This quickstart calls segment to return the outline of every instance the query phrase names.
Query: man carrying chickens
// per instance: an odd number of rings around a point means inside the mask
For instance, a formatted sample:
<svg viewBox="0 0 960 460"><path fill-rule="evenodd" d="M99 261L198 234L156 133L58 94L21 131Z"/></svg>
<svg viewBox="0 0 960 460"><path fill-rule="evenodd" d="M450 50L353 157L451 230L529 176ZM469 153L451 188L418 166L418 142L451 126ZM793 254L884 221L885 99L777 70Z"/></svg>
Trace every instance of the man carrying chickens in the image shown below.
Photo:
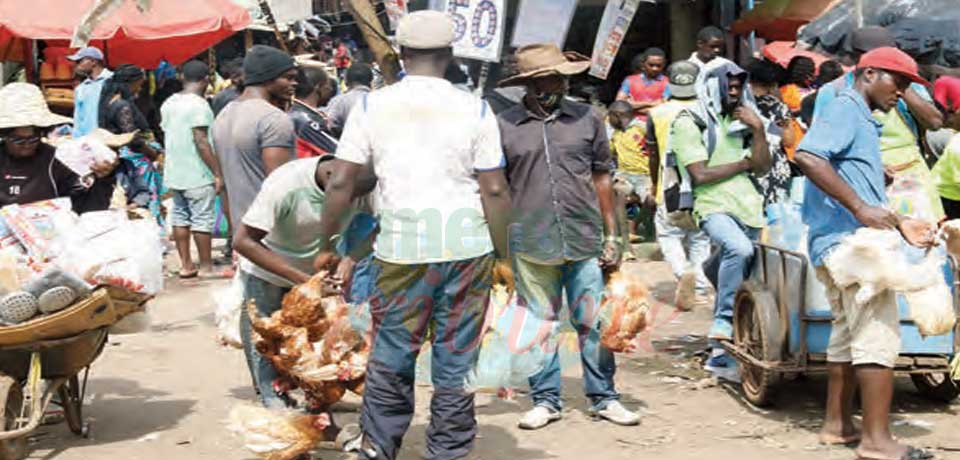
<svg viewBox="0 0 960 460"><path fill-rule="evenodd" d="M861 228L898 229L907 242L920 247L933 245L935 227L929 223L900 216L886 208L884 173L880 152L881 124L871 115L874 110L891 111L912 82L926 83L917 73L917 64L906 54L894 48L884 47L865 53L858 64L853 85L841 91L814 123L798 148L795 161L809 179L804 198L803 217L809 228L809 253L820 280L826 287L834 318L827 354L829 381L825 422L820 434L821 443L835 445L858 443L857 458L884 460L915 460L933 458L929 453L897 443L889 430L889 412L893 394L894 368L900 349L898 305L894 293L886 291L863 303L855 300L856 285L843 289L838 288L831 274L835 269L831 257L843 238ZM862 431L853 422L854 398L859 386L863 410Z"/></svg>
<svg viewBox="0 0 960 460"><path fill-rule="evenodd" d="M235 248L245 259L241 269L245 301L253 301L259 314L267 318L281 308L282 300L294 285L306 283L313 273L313 262L319 247L320 218L326 198L325 193L332 170L332 155L292 161L283 165L268 176L254 201L243 218L235 236ZM284 408L290 403L283 394L279 394L273 386L279 375L273 364L259 353L252 338L250 318L244 313L241 317L241 338L254 384L264 405L271 408ZM367 173L355 191L359 195L369 193L375 183ZM363 235L347 235L346 241L363 239Z"/></svg>
<svg viewBox="0 0 960 460"><path fill-rule="evenodd" d="M520 302L537 316L550 322L556 331L564 290L567 297L572 322L579 338L586 396L591 400L591 415L621 425L639 424L638 415L624 408L614 387L615 359L613 353L600 343L600 325L597 318L605 285L603 271L614 271L620 263L622 239L616 236L614 197L610 172L613 165L604 121L591 107L566 99L569 76L585 72L590 66L590 60L578 55L567 56L554 44L539 44L522 47L516 52L519 74L501 81L500 86L524 86L527 93L521 103L499 115L508 178L515 211L510 227L510 237ZM539 429L561 418L561 371L559 355L554 343L548 343L548 354L543 370L530 378L534 408L521 417L518 425L524 429Z"/></svg>
<svg viewBox="0 0 960 460"><path fill-rule="evenodd" d="M456 88L442 77L453 58L454 23L446 14L423 10L403 17L396 34L407 76L401 82L363 96L349 116L340 141L322 219L321 250L316 267L329 270L337 265L330 240L341 228L364 165L372 165L379 184L373 196L380 223L373 266L376 280L370 304L374 335L367 368L361 420L363 435L358 441L361 459L395 459L413 416L416 358L426 337L432 334L432 382L434 387L425 456L429 459L465 458L472 449L477 431L473 394L465 390L466 377L479 356L479 344L495 266L494 247L500 258L508 258L506 230L511 205L503 170L504 162L495 115L484 101Z"/></svg>

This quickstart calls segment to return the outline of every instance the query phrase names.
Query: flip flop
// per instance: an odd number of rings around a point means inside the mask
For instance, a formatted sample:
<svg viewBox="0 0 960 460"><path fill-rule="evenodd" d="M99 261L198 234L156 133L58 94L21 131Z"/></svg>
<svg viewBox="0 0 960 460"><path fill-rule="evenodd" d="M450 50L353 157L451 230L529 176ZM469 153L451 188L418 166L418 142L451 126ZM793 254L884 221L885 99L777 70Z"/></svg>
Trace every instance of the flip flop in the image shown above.
<svg viewBox="0 0 960 460"><path fill-rule="evenodd" d="M935 458L935 455L923 449L916 448L912 446L908 446L907 451L899 460L930 460ZM858 456L857 460L890 460L888 459L874 458L868 457Z"/></svg>
<svg viewBox="0 0 960 460"><path fill-rule="evenodd" d="M199 275L199 270L193 270L195 271L187 272L182 272L182 271L178 273L178 277L183 280L197 278Z"/></svg>

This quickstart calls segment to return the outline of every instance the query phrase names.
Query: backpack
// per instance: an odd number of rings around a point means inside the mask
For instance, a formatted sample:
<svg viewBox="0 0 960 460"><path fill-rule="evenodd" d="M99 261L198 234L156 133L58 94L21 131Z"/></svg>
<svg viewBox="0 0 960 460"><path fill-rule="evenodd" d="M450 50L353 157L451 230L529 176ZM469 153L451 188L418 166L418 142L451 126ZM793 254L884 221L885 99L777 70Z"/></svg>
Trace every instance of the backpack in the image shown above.
<svg viewBox="0 0 960 460"><path fill-rule="evenodd" d="M692 211L694 202L692 181L687 171L679 163L676 153L672 147L672 136L667 136L665 152L665 162L662 176L665 208L668 213ZM671 123L671 127L684 116L691 117L704 136L707 147L708 157L712 155L716 147L716 139L714 130L708 128L707 124L698 114L691 110L684 108L674 119Z"/></svg>

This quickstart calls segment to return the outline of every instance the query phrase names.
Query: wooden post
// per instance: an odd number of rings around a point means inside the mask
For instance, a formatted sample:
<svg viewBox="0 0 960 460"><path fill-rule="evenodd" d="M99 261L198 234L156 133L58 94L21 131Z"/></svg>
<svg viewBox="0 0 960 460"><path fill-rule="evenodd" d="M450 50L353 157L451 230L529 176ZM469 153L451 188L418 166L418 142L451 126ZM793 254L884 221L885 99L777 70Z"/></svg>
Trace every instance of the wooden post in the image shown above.
<svg viewBox="0 0 960 460"><path fill-rule="evenodd" d="M252 30L248 28L244 32L244 52L248 51L254 44L254 39Z"/></svg>
<svg viewBox="0 0 960 460"><path fill-rule="evenodd" d="M370 0L347 0L348 8L359 26L366 42L372 51L377 62L386 84L391 84L397 81L400 69L399 57L389 41L376 13L375 7Z"/></svg>
<svg viewBox="0 0 960 460"><path fill-rule="evenodd" d="M267 0L259 0L259 7L266 20L267 24L272 27L276 39L281 49L289 54L290 52L289 48L281 32L274 16L271 8Z"/></svg>

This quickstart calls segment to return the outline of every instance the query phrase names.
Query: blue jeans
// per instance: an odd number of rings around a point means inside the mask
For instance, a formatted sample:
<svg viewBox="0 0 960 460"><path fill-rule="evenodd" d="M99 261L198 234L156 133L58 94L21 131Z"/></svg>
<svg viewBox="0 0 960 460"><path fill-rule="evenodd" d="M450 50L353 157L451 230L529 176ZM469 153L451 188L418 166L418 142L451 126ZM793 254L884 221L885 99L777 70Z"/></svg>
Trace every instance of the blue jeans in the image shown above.
<svg viewBox="0 0 960 460"><path fill-rule="evenodd" d="M701 221L701 228L719 248L719 267L716 286L717 294L714 315L715 319L721 319L727 321L732 321L735 294L743 282L749 271L754 253L754 243L758 238L760 229L744 226L738 219L726 214L711 214Z"/></svg>
<svg viewBox="0 0 960 460"><path fill-rule="evenodd" d="M388 460L396 458L414 412L414 393L416 360L424 341L432 338L432 382L434 389L430 409L431 414L427 437L425 458L429 460L449 460L465 458L472 449L477 430L475 415L474 395L466 390L466 378L477 361L482 330L488 304L492 279L493 256L486 256L460 261L414 265L400 265L374 260L371 268L376 281L370 302L370 310L373 322L373 345L368 363L360 422L366 439L378 453L377 458Z"/></svg>
<svg viewBox="0 0 960 460"><path fill-rule="evenodd" d="M258 392L262 404L269 408L284 408L288 406L288 402L274 391L273 383L277 378L277 373L269 359L265 359L256 350L252 338L252 328L248 313L244 310L240 316L240 331L243 348L254 385ZM244 286L244 305L253 300L260 315L264 317L268 317L281 308L283 296L291 289L277 286L262 279L241 271L241 276Z"/></svg>
<svg viewBox="0 0 960 460"><path fill-rule="evenodd" d="M598 314L605 286L601 269L596 258L556 265L540 265L517 257L514 261L519 302L527 307L539 317L554 323L553 331L554 337L559 326L558 316L562 303L562 296L565 291L572 324L578 336L585 392L595 409L601 410L611 401L618 400L619 396L614 387L614 378L616 367L613 353L600 345L600 336ZM534 404L547 406L557 410L562 410L560 356L556 347L551 346L546 352L544 369L529 379Z"/></svg>

